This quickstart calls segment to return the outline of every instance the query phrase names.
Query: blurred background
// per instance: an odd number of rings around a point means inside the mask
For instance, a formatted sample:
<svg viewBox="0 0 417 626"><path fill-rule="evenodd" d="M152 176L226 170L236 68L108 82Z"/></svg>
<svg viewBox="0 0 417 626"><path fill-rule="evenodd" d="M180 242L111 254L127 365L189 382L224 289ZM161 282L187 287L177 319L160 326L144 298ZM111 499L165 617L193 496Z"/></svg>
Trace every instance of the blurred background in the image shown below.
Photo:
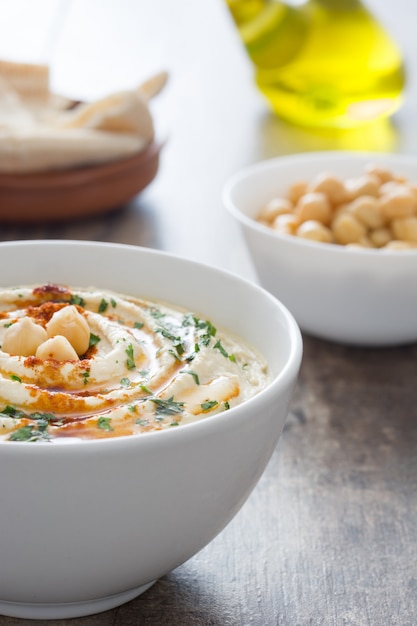
<svg viewBox="0 0 417 626"><path fill-rule="evenodd" d="M332 149L391 151L414 154L417 146L417 97L416 80L417 46L414 16L416 12L414 0L367 0L366 5L400 45L407 70L407 81L404 104L391 120L364 127L335 132L303 128L286 123L272 113L266 101L254 84L253 69L225 1L163 0L36 0L0 0L0 58L50 64L53 91L78 99L92 100L113 91L132 88L154 73L165 69L169 74L168 86L151 104L158 136L166 142L157 179L141 196L139 212L132 210L112 223L111 234L95 221L73 226L64 236L78 238L110 239L158 247L215 263L252 277L251 267L238 241L230 250L231 225L224 218L220 191L228 177L243 166L265 158L298 152ZM46 235L33 227L24 232L8 227L2 232L5 239ZM201 203L216 219L202 221ZM62 230L49 231L46 236L62 236ZM188 221L190 229L180 227L182 218ZM219 252L213 260L213 241Z"/></svg>

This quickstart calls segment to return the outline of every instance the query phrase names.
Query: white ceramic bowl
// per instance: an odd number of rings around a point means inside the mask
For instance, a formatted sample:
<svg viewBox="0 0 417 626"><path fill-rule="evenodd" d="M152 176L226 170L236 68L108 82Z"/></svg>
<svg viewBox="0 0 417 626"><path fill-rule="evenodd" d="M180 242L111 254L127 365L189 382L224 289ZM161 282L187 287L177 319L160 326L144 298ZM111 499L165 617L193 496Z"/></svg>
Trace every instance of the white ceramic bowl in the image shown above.
<svg viewBox="0 0 417 626"><path fill-rule="evenodd" d="M0 244L1 286L53 282L76 286L94 286L174 303L207 316L216 325L233 330L260 351L268 361L274 379L260 394L227 412L174 429L135 436L87 441L65 445L0 441L0 526L3 536L0 546L0 614L37 619L75 617L109 609L142 593L157 579L183 562L209 543L237 513L258 481L276 445L285 420L301 360L302 346L298 327L289 312L266 291L229 273L158 251L114 244L62 241L31 241Z"/></svg>
<svg viewBox="0 0 417 626"><path fill-rule="evenodd" d="M347 248L333 244L316 243L292 236L281 235L254 220L263 204L275 196L285 193L291 183L301 180L310 180L320 172L329 171L343 178L361 175L365 163L376 162L417 182L417 159L392 154L339 152L321 152L296 155L268 160L249 167L234 176L225 186L223 198L227 210L241 228L261 284L289 308L303 331L321 338L342 343L365 346L387 346L417 341L417 250L398 251Z"/></svg>

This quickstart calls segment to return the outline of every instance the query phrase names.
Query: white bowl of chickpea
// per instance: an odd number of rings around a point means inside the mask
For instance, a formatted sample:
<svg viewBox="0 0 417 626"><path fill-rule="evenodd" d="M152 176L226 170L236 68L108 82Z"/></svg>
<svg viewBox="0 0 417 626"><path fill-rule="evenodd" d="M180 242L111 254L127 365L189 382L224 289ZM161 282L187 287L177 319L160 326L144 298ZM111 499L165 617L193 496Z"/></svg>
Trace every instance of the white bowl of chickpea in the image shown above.
<svg viewBox="0 0 417 626"><path fill-rule="evenodd" d="M223 198L227 210L241 228L260 283L287 306L304 332L326 340L361 346L390 346L417 342L417 159L393 154L341 152L307 153L276 158L250 166L235 175L225 186Z"/></svg>

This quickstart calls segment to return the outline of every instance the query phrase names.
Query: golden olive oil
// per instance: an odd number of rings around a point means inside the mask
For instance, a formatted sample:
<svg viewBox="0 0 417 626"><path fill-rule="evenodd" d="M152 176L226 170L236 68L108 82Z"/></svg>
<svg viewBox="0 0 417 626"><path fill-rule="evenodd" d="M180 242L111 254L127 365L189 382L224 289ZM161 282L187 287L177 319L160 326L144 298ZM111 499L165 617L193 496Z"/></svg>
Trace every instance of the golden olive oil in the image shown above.
<svg viewBox="0 0 417 626"><path fill-rule="evenodd" d="M401 105L405 79L401 53L389 35L359 0L310 0L299 6L289 5L276 0L226 0L248 54L254 64L256 83L275 113L284 119L297 124L314 127L349 128L391 115Z"/></svg>

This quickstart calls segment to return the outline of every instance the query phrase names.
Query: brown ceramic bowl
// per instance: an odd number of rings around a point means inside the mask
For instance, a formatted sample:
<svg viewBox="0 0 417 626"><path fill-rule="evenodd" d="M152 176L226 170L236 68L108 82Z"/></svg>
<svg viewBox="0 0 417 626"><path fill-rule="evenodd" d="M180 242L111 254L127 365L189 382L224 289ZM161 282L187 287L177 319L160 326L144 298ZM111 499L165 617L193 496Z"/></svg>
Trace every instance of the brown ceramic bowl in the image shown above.
<svg viewBox="0 0 417 626"><path fill-rule="evenodd" d="M109 163L62 171L28 174L0 174L0 222L17 223L34 223L50 221L60 221L85 217L104 212L120 207L144 189L155 177L158 169L161 144L155 142L143 151L134 156Z"/></svg>

